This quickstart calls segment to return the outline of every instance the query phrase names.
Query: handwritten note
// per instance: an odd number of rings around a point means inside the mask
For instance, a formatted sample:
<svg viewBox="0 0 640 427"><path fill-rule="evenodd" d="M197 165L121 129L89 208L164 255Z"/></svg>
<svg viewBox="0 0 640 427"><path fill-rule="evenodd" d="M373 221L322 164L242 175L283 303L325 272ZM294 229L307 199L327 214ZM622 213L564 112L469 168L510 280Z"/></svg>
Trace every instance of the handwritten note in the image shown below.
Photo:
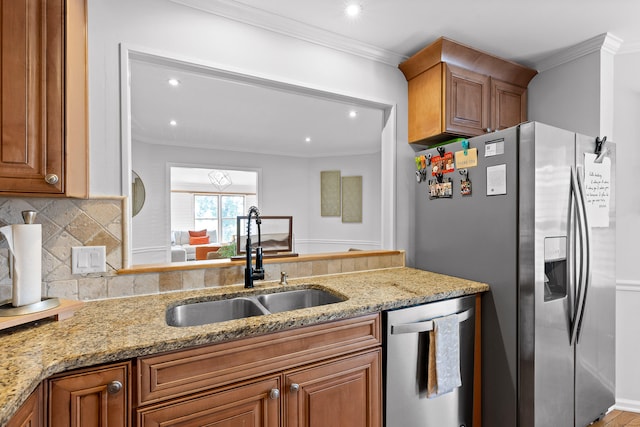
<svg viewBox="0 0 640 427"><path fill-rule="evenodd" d="M587 214L589 221L590 227L609 227L610 196L611 188L611 163L609 158L605 157L601 163L594 163L596 155L589 153L584 154L585 173L584 180L585 192L585 196L587 207Z"/></svg>
<svg viewBox="0 0 640 427"><path fill-rule="evenodd" d="M471 148L466 151L466 155L464 150L455 152L455 164L458 169L474 167L477 166L477 148Z"/></svg>

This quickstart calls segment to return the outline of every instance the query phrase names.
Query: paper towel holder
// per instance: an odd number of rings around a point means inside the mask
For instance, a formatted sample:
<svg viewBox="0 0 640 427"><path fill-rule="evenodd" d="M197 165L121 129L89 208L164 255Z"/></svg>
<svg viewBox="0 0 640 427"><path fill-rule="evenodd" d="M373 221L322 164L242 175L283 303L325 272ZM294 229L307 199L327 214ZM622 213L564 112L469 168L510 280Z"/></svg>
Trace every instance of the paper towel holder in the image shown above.
<svg viewBox="0 0 640 427"><path fill-rule="evenodd" d="M30 304L23 305L16 307L12 305L12 300L9 300L0 302L0 317L4 317L21 316L36 313L54 308L60 306L60 300L57 298L45 298ZM32 210L26 210L21 212L25 224L34 224L37 212Z"/></svg>
<svg viewBox="0 0 640 427"><path fill-rule="evenodd" d="M12 306L11 300L7 300L1 303L0 304L0 317L7 317L27 315L44 311L57 307L61 304L59 298L45 298L38 302L16 307Z"/></svg>

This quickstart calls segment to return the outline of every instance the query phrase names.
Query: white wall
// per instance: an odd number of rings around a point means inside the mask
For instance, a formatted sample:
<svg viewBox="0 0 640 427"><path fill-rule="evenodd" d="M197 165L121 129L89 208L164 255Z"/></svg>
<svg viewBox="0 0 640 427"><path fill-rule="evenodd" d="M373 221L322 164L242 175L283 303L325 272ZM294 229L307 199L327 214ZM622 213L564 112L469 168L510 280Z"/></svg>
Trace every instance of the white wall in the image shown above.
<svg viewBox="0 0 640 427"><path fill-rule="evenodd" d="M313 159L194 148L190 149L148 144L137 141L133 144L133 168L144 181L147 196L144 207L133 219L132 232L133 264L143 263L168 262L167 249L170 243L169 189L168 165L190 165L202 167L259 169L260 181L258 191L260 212L264 215L292 215L297 251L304 253L335 251L341 251L354 246L364 248L380 248L381 229L380 214L380 153L364 155ZM319 178L321 170L341 170L343 175L363 175L363 224L342 224L338 218L320 218L320 187Z"/></svg>
<svg viewBox="0 0 640 427"><path fill-rule="evenodd" d="M534 120L588 135L613 137L614 92L613 88L614 76L614 59L622 41L613 35L606 32L560 52L541 61L534 67L540 71L531 82L528 88L528 112L529 120Z"/></svg>
<svg viewBox="0 0 640 427"><path fill-rule="evenodd" d="M637 357L640 353L640 337L638 330L640 323L640 269L638 263L640 236L640 192L638 188L638 165L640 165L640 81L637 76L640 65L640 52L616 56L615 63L614 102L614 129L617 148L617 245L617 280L618 278L616 321L617 332L616 361L617 365L616 388L616 400L619 407L640 412L640 361Z"/></svg>
<svg viewBox="0 0 640 427"><path fill-rule="evenodd" d="M533 121L537 121L578 132L587 135L600 136L600 52L596 51L540 73L534 77L529 86L528 93L528 118Z"/></svg>
<svg viewBox="0 0 640 427"><path fill-rule="evenodd" d="M306 197L308 190L308 177L306 162L297 158L240 152L191 148L189 149L135 142L133 146L135 151L132 156L134 160L133 169L146 181L151 181L147 190L147 199L152 204L147 208L146 202L140 214L133 218L133 249L138 251L145 248L168 247L170 240L169 203L168 199L169 191L168 164L223 168L240 168L261 169L258 192L260 201L260 210L263 215L292 215L294 219L294 234L305 234L308 226ZM166 262L167 258L155 261Z"/></svg>
<svg viewBox="0 0 640 427"><path fill-rule="evenodd" d="M345 251L353 247L360 249L381 249L381 216L380 169L381 153L367 155L332 157L310 159L308 166L309 174L309 188L308 209L309 227L306 236L296 236L296 250L301 253L311 253ZM363 223L342 223L341 217L320 217L320 172L324 170L341 170L341 176L363 176Z"/></svg>
<svg viewBox="0 0 640 427"><path fill-rule="evenodd" d="M152 0L89 0L89 86L91 196L118 195L122 194L121 183L119 44L123 43L203 62L216 67L370 100L397 106L397 160L398 188L402 189L407 182L412 182L412 151L407 142L407 91L406 80L400 71L394 67L198 11L171 2ZM406 191L399 191L397 197L397 222L396 239L398 248L405 249L409 247L412 207L412 199Z"/></svg>

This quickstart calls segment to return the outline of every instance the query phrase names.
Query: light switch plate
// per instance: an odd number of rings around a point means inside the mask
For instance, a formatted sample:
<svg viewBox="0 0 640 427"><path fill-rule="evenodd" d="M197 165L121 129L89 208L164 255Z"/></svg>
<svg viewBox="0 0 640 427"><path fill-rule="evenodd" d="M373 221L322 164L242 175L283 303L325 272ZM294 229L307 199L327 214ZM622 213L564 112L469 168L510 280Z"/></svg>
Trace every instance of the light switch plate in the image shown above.
<svg viewBox="0 0 640 427"><path fill-rule="evenodd" d="M80 247L72 247L72 274L83 274L101 272L106 272L106 246L82 246Z"/></svg>

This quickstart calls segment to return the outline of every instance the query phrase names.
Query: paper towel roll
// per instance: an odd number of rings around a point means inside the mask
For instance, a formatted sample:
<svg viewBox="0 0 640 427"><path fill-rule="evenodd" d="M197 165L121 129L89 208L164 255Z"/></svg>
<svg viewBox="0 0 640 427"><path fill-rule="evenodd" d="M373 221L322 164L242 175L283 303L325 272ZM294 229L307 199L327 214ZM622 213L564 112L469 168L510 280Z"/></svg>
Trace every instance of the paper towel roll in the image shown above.
<svg viewBox="0 0 640 427"><path fill-rule="evenodd" d="M41 301L42 242L42 231L41 224L16 224L0 228L0 232L5 235L11 253L13 257L12 270L12 282L13 286L12 305L16 307L34 303Z"/></svg>

